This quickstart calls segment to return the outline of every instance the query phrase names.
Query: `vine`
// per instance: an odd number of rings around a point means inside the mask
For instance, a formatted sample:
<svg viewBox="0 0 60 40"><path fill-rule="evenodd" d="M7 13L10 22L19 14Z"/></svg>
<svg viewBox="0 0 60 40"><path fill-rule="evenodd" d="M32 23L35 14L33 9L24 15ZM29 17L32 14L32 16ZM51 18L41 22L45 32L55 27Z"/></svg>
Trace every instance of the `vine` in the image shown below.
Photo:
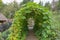
<svg viewBox="0 0 60 40"><path fill-rule="evenodd" d="M52 27L53 27L52 24L53 23L52 20L53 22L52 18L52 14L53 13L49 12L49 10L42 6L39 6L41 5L34 3L30 2L22 6L20 10L16 12L14 18L13 23L10 29L8 29L12 31L11 32L8 37L7 40L25 40L25 38L28 32L27 21L28 18L33 17L35 21L34 30L35 34L38 38L40 40L55 40L56 36L56 32L55 31Z"/></svg>

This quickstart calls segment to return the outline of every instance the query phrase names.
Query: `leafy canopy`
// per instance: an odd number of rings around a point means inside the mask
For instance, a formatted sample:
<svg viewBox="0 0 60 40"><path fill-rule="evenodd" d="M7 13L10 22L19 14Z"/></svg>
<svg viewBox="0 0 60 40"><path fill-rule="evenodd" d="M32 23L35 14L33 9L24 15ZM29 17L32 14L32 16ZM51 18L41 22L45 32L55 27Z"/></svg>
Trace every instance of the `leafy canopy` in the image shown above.
<svg viewBox="0 0 60 40"><path fill-rule="evenodd" d="M27 24L27 19L31 17L33 17L35 21L34 30L35 33L39 40L55 40L56 34L54 29L53 28L52 22L53 24L52 19L52 15L50 11L49 13L49 9L48 11L45 7L41 6L40 5L35 3L30 2L24 5L22 5L21 9L15 13L15 14L14 18L13 23L10 29L9 29L11 32L7 39L8 40L22 40L23 39L24 40L28 31Z"/></svg>

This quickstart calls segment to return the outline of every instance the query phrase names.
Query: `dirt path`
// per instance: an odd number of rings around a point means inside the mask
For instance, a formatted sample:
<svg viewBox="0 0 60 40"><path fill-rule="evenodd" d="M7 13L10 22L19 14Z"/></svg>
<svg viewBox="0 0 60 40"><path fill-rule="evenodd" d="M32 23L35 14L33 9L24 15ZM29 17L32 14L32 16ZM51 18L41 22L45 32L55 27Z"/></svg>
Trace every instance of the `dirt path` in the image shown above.
<svg viewBox="0 0 60 40"><path fill-rule="evenodd" d="M35 35L34 36L33 30L29 30L28 36L27 36L26 40L38 40Z"/></svg>

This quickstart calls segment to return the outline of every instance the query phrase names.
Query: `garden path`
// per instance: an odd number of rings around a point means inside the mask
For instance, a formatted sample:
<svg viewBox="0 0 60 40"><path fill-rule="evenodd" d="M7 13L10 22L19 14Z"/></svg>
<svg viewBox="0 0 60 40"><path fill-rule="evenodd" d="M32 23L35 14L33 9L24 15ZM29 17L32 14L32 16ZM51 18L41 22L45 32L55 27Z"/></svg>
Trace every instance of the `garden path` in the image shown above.
<svg viewBox="0 0 60 40"><path fill-rule="evenodd" d="M26 40L38 40L36 36L34 34L33 30L29 30Z"/></svg>

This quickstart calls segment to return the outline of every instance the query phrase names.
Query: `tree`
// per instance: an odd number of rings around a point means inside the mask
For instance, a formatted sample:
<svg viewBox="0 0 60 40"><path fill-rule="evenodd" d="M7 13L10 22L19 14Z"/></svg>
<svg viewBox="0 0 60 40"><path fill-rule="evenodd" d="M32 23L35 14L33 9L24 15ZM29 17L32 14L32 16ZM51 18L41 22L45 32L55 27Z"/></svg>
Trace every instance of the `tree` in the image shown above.
<svg viewBox="0 0 60 40"><path fill-rule="evenodd" d="M19 5L21 5L25 4L29 2L33 2L35 0L22 0L24 1L20 3L22 4Z"/></svg>
<svg viewBox="0 0 60 40"><path fill-rule="evenodd" d="M19 9L18 4L18 3L14 1L14 2L11 3L7 5L3 8L2 13L8 18L13 18L15 11L17 11ZM7 15L8 15L8 16L7 17Z"/></svg>
<svg viewBox="0 0 60 40"><path fill-rule="evenodd" d="M40 1L39 3L42 7L43 6L43 2Z"/></svg>
<svg viewBox="0 0 60 40"><path fill-rule="evenodd" d="M60 0L57 2L57 10L60 10Z"/></svg>
<svg viewBox="0 0 60 40"><path fill-rule="evenodd" d="M46 7L51 10L51 5L48 1L46 4L45 2L45 7Z"/></svg>
<svg viewBox="0 0 60 40"><path fill-rule="evenodd" d="M2 4L2 0L0 0L0 9L1 11Z"/></svg>
<svg viewBox="0 0 60 40"><path fill-rule="evenodd" d="M4 4L3 5L2 0L0 0L0 13L2 9Z"/></svg>

